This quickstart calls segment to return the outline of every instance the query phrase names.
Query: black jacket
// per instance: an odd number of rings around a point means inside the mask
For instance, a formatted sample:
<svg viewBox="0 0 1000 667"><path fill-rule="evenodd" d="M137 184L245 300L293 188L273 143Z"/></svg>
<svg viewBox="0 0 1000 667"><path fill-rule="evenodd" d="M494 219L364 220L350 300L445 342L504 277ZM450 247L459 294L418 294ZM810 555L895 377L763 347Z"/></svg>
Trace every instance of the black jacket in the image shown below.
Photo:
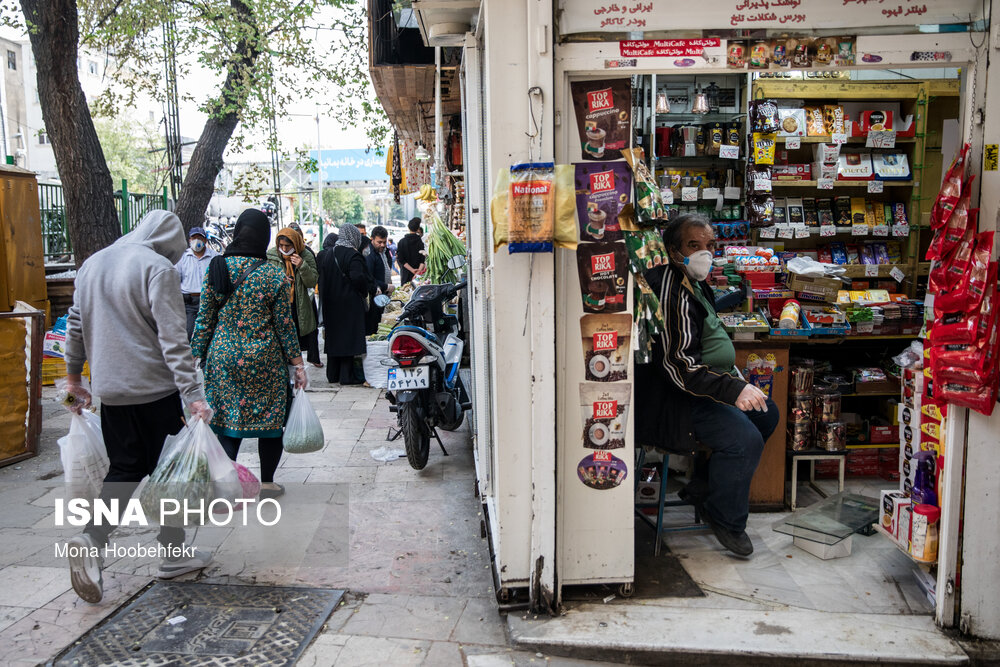
<svg viewBox="0 0 1000 667"><path fill-rule="evenodd" d="M371 251L365 259L369 272L374 280L375 286L384 294L390 294L391 290L389 285L391 274L386 276L386 267L381 254L371 246ZM372 302L366 317L366 335L370 335L376 332L382 316L384 309L377 306ZM387 247L383 252L391 265L391 255Z"/></svg>
<svg viewBox="0 0 1000 667"><path fill-rule="evenodd" d="M317 259L319 274L319 292L326 332L325 341L325 350L328 355L343 357L364 354L366 350L365 331L366 324L365 297L374 294L374 283L361 254L354 249L339 246L319 252Z"/></svg>
<svg viewBox="0 0 1000 667"><path fill-rule="evenodd" d="M397 244L397 256L401 278L401 285L411 281L414 274L405 268L405 263L416 269L425 261L425 257L419 252L424 250L424 245L420 236L412 232L404 236Z"/></svg>
<svg viewBox="0 0 1000 667"><path fill-rule="evenodd" d="M716 371L701 362L701 340L703 325L709 311L694 297L693 289L702 289L709 303L714 304L714 297L710 287L704 281L693 285L681 270L671 265L647 272L646 278L659 296L667 331L661 336L653 338L653 361L649 364L635 366L636 400L636 446L646 445L673 452L693 452L697 445L690 416L691 402L708 400L734 405L746 383L737 377Z"/></svg>

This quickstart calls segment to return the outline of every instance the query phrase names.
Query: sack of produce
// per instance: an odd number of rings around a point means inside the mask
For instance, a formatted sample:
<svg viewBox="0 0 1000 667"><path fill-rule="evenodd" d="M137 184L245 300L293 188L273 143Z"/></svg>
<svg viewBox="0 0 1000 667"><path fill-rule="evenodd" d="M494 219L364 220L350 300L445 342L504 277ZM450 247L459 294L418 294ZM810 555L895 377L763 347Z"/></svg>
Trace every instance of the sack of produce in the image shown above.
<svg viewBox="0 0 1000 667"><path fill-rule="evenodd" d="M385 388L387 383L387 368L380 363L385 359L389 358L389 345L388 341L368 341L366 347L366 354L363 361L364 372L366 381L373 387L380 388Z"/></svg>
<svg viewBox="0 0 1000 667"><path fill-rule="evenodd" d="M320 450L324 445L325 440L321 423L304 390L298 388L293 399L288 420L284 431L283 440L284 449L289 453L308 453Z"/></svg>
<svg viewBox="0 0 1000 667"><path fill-rule="evenodd" d="M231 502L242 495L242 488L237 471L207 423L200 419L187 426L179 433L166 439L157 467L151 475L140 496L140 502L146 516L168 526L181 527L191 522L185 520L199 515L193 513L185 518L184 509L199 510L204 503L204 516L208 514L208 506L214 499L221 498ZM163 500L176 500L180 505L180 511L175 513L172 503L162 504ZM161 504L166 511L161 517Z"/></svg>
<svg viewBox="0 0 1000 667"><path fill-rule="evenodd" d="M100 494L104 480L109 468L109 460L103 440L100 418L92 412L85 411L81 414L72 413L69 433L58 440L64 473L67 498L97 498Z"/></svg>

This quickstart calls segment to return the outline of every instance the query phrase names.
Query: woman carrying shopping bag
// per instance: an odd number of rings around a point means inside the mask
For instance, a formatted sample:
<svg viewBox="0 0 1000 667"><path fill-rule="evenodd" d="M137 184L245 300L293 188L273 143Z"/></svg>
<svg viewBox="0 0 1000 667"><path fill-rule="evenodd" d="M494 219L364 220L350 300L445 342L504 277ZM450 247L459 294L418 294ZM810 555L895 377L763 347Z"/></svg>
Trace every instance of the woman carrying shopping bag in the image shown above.
<svg viewBox="0 0 1000 667"><path fill-rule="evenodd" d="M361 380L354 378L354 357L365 354L365 321L367 308L375 292L375 284L358 249L361 243L361 233L354 225L346 224L340 228L340 234L333 249L326 249L321 252L318 259L320 280L319 290L325 324L325 350L328 356L327 377L331 384L339 383L343 385L360 384Z"/></svg>
<svg viewBox="0 0 1000 667"><path fill-rule="evenodd" d="M270 263L283 271L288 281L292 286L291 295L291 308L293 319L297 329L300 348L310 363L317 367L323 367L319 355L317 318L309 291L317 286L318 274L315 256L311 251L307 251L301 233L290 227L279 230L276 240L276 246L267 250L267 258Z"/></svg>
<svg viewBox="0 0 1000 667"><path fill-rule="evenodd" d="M211 426L229 457L235 461L243 438L257 438L261 469L261 498L279 497L285 489L273 479L283 450L282 437L291 396L288 365L295 366L294 381L296 389L306 385L306 374L291 310L290 287L282 270L268 263L266 254L270 239L270 225L265 213L249 208L238 219L233 239L223 256L212 259L204 286L192 344L193 354L204 362L206 395L215 410Z"/></svg>

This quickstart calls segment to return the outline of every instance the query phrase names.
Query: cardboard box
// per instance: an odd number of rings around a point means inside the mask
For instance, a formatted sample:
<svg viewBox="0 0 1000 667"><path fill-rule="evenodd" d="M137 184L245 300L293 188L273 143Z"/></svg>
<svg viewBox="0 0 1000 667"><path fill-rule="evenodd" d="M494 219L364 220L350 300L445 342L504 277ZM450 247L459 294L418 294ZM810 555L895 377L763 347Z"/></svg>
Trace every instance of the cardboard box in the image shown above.
<svg viewBox="0 0 1000 667"><path fill-rule="evenodd" d="M43 348L43 355L47 357L63 358L65 353L65 346L66 336L63 334L59 334L51 332L47 332L44 337Z"/></svg>
<svg viewBox="0 0 1000 667"><path fill-rule="evenodd" d="M837 164L826 164L819 162L815 162L811 164L811 172L812 180L829 179L836 179L837 175Z"/></svg>
<svg viewBox="0 0 1000 667"><path fill-rule="evenodd" d="M836 302L838 293L843 286L842 282L836 279L826 278L816 278L798 275L799 274L789 273L788 287L797 292L802 292L816 296L831 303Z"/></svg>
<svg viewBox="0 0 1000 667"><path fill-rule="evenodd" d="M811 169L809 164L787 164L785 165L777 164L772 166L772 180L783 181L787 181L810 180L811 174Z"/></svg>
<svg viewBox="0 0 1000 667"><path fill-rule="evenodd" d="M895 540L899 540L901 520L901 509L910 505L910 499L900 492L893 490L882 490L881 498L880 526L890 534Z"/></svg>
<svg viewBox="0 0 1000 667"><path fill-rule="evenodd" d="M892 426L872 425L869 430L869 442L873 444L883 444L897 442L898 430Z"/></svg>
<svg viewBox="0 0 1000 667"><path fill-rule="evenodd" d="M897 448L885 448L879 450L879 477L888 481L894 482L898 482L900 478L899 451Z"/></svg>

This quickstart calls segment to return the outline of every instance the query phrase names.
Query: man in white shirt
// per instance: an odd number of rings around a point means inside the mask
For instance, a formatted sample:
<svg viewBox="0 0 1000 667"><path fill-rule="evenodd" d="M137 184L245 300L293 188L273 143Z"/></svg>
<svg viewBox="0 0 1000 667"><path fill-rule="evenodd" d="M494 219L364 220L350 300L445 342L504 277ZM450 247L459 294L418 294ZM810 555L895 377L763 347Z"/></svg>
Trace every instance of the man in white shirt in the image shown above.
<svg viewBox="0 0 1000 667"><path fill-rule="evenodd" d="M189 246L176 266L181 278L181 285L187 320L187 337L191 340L200 304L200 296L203 282L210 262L218 253L208 246L206 242L206 233L202 227L192 227L188 235Z"/></svg>

